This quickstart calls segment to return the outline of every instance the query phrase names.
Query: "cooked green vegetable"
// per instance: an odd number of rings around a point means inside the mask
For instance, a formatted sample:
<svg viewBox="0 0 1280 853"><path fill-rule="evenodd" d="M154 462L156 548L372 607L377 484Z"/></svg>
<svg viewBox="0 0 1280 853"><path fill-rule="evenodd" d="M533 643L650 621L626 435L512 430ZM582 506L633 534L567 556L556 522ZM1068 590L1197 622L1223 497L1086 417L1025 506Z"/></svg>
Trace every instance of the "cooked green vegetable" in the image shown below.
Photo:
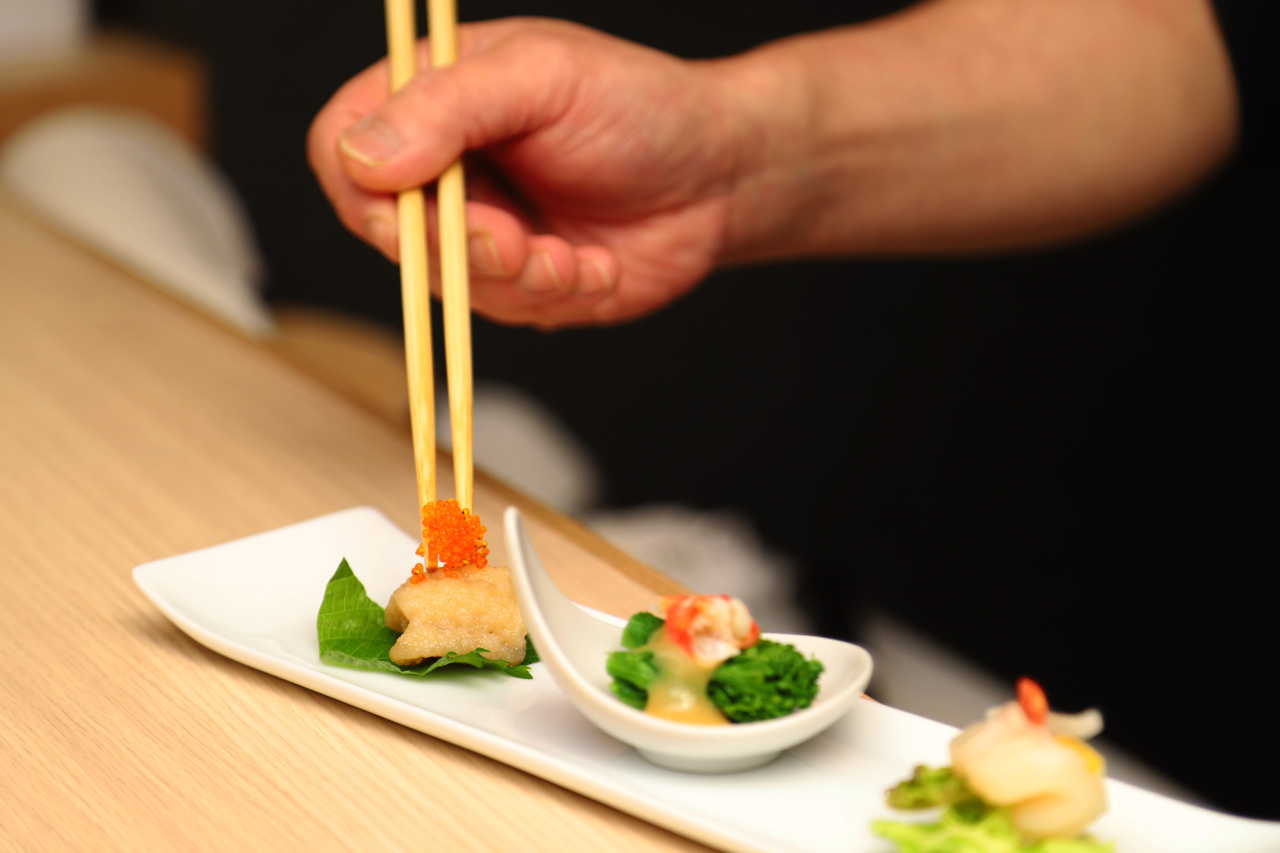
<svg viewBox="0 0 1280 853"><path fill-rule="evenodd" d="M654 632L665 625L664 620L653 613L642 611L633 615L624 628L622 635L622 646L627 649L635 649L647 643Z"/></svg>
<svg viewBox="0 0 1280 853"><path fill-rule="evenodd" d="M1008 809L992 807L981 801L949 767L935 768L918 766L911 777L888 791L886 798L889 806L900 809L920 809L945 806L936 823L926 823L877 820L871 825L874 833L897 844L901 853L1114 853L1114 843L1102 843L1090 837L1070 840L1050 839L1026 843L1011 821Z"/></svg>
<svg viewBox="0 0 1280 853"><path fill-rule="evenodd" d="M641 710L646 706L648 688L656 681L658 672L654 653L647 651L621 651L610 653L606 665L607 672L613 680L610 686L612 692L624 703ZM645 644L656 630L664 625L664 620L654 614L642 611L633 615L624 628L622 636L622 644L626 649L634 650Z"/></svg>
<svg viewBox="0 0 1280 853"><path fill-rule="evenodd" d="M610 686L613 693L625 703L642 711L645 707L649 687L655 682L658 676L658 670L654 653L649 651L617 651L609 654L606 665L607 672L613 679Z"/></svg>
<svg viewBox="0 0 1280 853"><path fill-rule="evenodd" d="M933 768L922 765L916 767L911 778L903 781L887 792L886 797L888 805L896 809L910 810L952 805L976 798L962 779L955 774L950 767Z"/></svg>
<svg viewBox="0 0 1280 853"><path fill-rule="evenodd" d="M385 609L369 598L363 585L355 575L344 558L328 583L317 618L317 629L321 662L357 669L386 672L421 677L449 664L465 664L476 668L495 670L517 678L533 678L527 666L539 660L531 641L526 637L527 649L524 661L517 665L480 656L486 649L477 649L464 654L450 653L442 657L430 659L411 667L402 667L392 662L388 654L400 635L385 626Z"/></svg>
<svg viewBox="0 0 1280 853"><path fill-rule="evenodd" d="M824 668L820 662L807 659L792 646L761 639L755 644L722 664L712 676L707 692L713 703L733 722L747 722L772 719L809 706L818 693L817 678ZM646 643L654 632L666 623L652 613L640 612L631 618L623 632L622 645L631 651L610 652L606 665L607 672L612 677L611 690L624 703L643 711L647 700L648 690L658 676L656 656L650 651L634 651Z"/></svg>
<svg viewBox="0 0 1280 853"><path fill-rule="evenodd" d="M787 715L800 708L807 708L818 693L817 680L824 667L819 661L807 659L792 646L760 639L756 644L727 660L716 670L708 686L708 695L727 717L737 723L771 719Z"/></svg>

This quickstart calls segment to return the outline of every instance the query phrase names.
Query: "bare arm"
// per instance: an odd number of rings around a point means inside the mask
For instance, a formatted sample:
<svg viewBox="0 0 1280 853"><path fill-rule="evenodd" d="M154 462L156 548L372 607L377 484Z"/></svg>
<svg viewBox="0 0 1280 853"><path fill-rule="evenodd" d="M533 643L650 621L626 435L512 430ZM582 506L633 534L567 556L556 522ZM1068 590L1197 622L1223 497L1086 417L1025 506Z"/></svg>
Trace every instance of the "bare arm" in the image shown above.
<svg viewBox="0 0 1280 853"><path fill-rule="evenodd" d="M1237 108L1229 63L1209 4L1201 0L1080 0L936 0L880 22L781 41L725 63L745 94L743 111L763 141L745 153L725 247L725 260L816 254L965 251L1042 244L1103 229L1142 213L1182 192L1224 159L1236 136Z"/></svg>

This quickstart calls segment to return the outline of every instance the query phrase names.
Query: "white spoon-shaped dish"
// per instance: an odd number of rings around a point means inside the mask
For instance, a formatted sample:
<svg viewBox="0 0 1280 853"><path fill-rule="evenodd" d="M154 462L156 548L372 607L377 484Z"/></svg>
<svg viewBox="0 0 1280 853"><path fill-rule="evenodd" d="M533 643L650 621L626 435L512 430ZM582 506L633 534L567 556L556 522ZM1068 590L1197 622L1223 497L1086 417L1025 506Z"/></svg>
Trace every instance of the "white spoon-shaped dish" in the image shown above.
<svg viewBox="0 0 1280 853"><path fill-rule="evenodd" d="M641 756L659 766L687 772L716 773L743 771L764 765L784 751L820 733L841 718L858 699L872 675L871 655L859 646L837 640L801 635L763 635L768 639L793 645L806 656L817 658L826 667L820 677L818 696L810 707L773 720L721 726L703 726L669 721L642 712L620 702L610 691L605 659L610 651L621 650L621 626L575 604L562 593L545 570L531 542L518 509L507 508L504 521L516 597L539 655L564 693L591 722L611 736L636 748Z"/></svg>

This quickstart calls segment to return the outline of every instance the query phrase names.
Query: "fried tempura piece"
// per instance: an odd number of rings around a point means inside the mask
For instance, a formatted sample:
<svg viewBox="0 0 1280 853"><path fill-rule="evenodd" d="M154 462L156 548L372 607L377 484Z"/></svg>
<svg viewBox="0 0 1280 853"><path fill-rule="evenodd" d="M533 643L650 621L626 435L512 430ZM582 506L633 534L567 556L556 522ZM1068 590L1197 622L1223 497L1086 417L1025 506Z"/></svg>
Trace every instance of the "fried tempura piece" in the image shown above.
<svg viewBox="0 0 1280 853"><path fill-rule="evenodd" d="M509 570L504 567L477 568L469 565L458 569L454 578L437 571L416 582L408 580L393 593L385 611L386 626L402 634L390 652L391 661L406 667L450 652L467 653L479 648L487 650L482 656L518 664L524 660L526 627L517 605Z"/></svg>

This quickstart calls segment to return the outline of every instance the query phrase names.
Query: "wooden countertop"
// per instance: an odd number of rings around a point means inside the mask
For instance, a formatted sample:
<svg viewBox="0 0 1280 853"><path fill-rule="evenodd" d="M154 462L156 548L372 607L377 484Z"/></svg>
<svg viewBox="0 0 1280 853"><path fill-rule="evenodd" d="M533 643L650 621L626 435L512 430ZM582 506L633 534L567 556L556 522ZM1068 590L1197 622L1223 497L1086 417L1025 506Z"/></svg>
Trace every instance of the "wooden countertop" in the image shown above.
<svg viewBox="0 0 1280 853"><path fill-rule="evenodd" d="M0 202L0 697L0 848L28 850L270 850L391 849L422 845L439 850L700 850L704 847L534 777L226 659L189 639L155 610L131 581L133 566L357 505L374 506L407 531L417 526L412 453L407 434L341 398L280 360L56 236ZM507 502L523 506L537 545L569 595L620 616L650 604L673 583L607 546L573 523L486 478L477 479L477 509L494 530ZM441 464L441 494L451 493L448 464ZM493 537L494 558L503 560L501 537Z"/></svg>

